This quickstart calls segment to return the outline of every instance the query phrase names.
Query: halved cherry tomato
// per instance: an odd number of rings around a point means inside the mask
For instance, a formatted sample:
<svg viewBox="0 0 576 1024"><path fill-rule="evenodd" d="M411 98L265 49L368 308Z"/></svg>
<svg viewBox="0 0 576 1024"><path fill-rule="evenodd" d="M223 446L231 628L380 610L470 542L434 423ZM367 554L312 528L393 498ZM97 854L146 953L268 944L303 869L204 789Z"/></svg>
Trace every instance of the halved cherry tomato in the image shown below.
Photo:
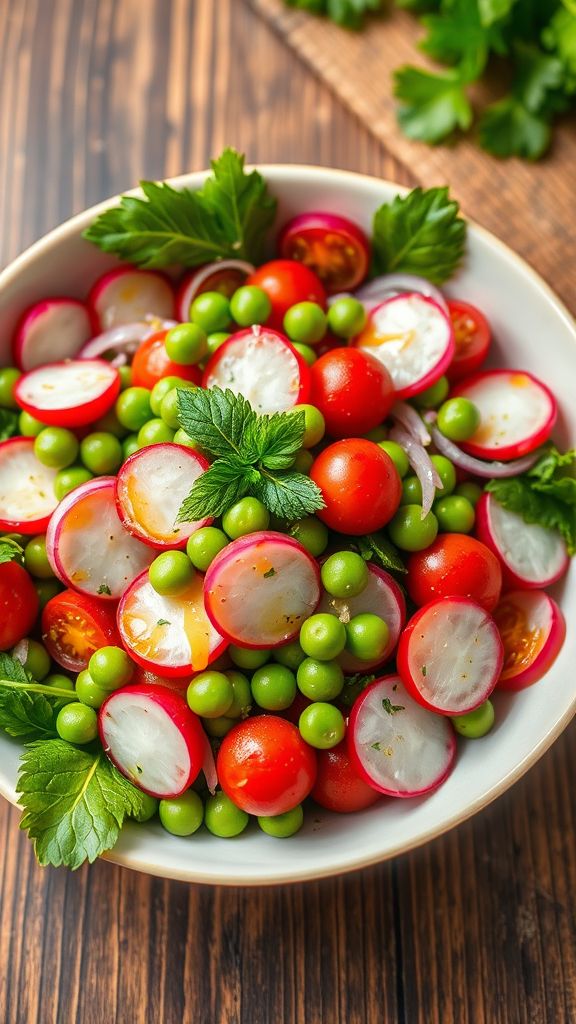
<svg viewBox="0 0 576 1024"><path fill-rule="evenodd" d="M419 607L440 597L462 596L474 600L489 612L494 609L499 600L502 582L502 573L498 559L486 545L472 537L455 533L447 533L437 537L433 544L425 550L412 554L408 560L406 584L410 597Z"/></svg>
<svg viewBox="0 0 576 1024"><path fill-rule="evenodd" d="M53 659L65 669L78 672L87 667L88 662L92 654L101 647L109 645L122 645L116 626L116 604L97 600L87 595L65 590L47 602L42 615L42 640Z"/></svg>
<svg viewBox="0 0 576 1024"><path fill-rule="evenodd" d="M39 606L39 599L30 576L26 570L15 561L11 561L0 564L0 650L4 651L10 648L28 635L36 619Z"/></svg>
<svg viewBox="0 0 576 1024"><path fill-rule="evenodd" d="M353 348L344 347L334 349L320 357L310 369L312 387L311 402L316 405L325 418L327 433L336 438L352 437L364 434L382 423L388 414L394 401L394 389L391 377L385 366L372 355Z"/></svg>
<svg viewBox="0 0 576 1024"><path fill-rule="evenodd" d="M352 535L366 534L383 527L393 516L398 508L402 491L399 475L390 457L374 442L360 438L352 438L335 442L320 453L310 469L310 477L322 491L325 507L317 512L318 517L332 529Z"/></svg>
<svg viewBox="0 0 576 1024"><path fill-rule="evenodd" d="M345 740L332 749L318 751L317 756L318 771L316 781L310 795L320 806L337 813L351 813L367 808L380 799L380 793L366 783L357 773L351 761Z"/></svg>
<svg viewBox="0 0 576 1024"><path fill-rule="evenodd" d="M152 335L141 344L135 353L132 364L132 385L152 389L159 380L167 376L176 376L196 384L200 384L201 378L201 372L196 365L186 365L178 364L169 359L164 343L167 331L163 330Z"/></svg>
<svg viewBox="0 0 576 1024"><path fill-rule="evenodd" d="M313 270L320 278L328 294L356 288L366 277L370 260L370 244L365 234L353 221L335 214L322 212L310 212L294 217L282 230L278 244L280 255L287 259L297 260Z"/></svg>
<svg viewBox="0 0 576 1024"><path fill-rule="evenodd" d="M257 268L247 279L247 285L256 285L266 292L272 305L272 312L266 324L278 330L283 330L283 320L288 309L295 304L305 301L315 302L325 309L326 303L326 293L324 287L317 274L307 267L295 260L280 259L271 261Z"/></svg>
<svg viewBox="0 0 576 1024"><path fill-rule="evenodd" d="M504 647L504 664L498 683L498 689L517 691L535 683L548 671L562 648L566 633L566 625L562 611L556 602L545 591L531 590L516 590L505 593L493 613Z"/></svg>
<svg viewBox="0 0 576 1024"><path fill-rule="evenodd" d="M479 368L486 359L491 341L491 331L489 323L485 317L474 305L458 300L448 300L448 310L453 325L456 348L452 362L446 371L446 375L451 382L458 381Z"/></svg>

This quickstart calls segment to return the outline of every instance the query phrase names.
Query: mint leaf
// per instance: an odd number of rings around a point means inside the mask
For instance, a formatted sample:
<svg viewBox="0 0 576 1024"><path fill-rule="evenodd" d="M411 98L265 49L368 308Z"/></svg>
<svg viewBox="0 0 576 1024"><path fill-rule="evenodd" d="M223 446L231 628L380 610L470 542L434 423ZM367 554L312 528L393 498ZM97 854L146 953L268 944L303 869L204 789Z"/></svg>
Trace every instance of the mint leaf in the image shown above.
<svg viewBox="0 0 576 1024"><path fill-rule="evenodd" d="M353 538L352 545L366 562L371 562L384 569L407 574L407 569L394 545L380 532Z"/></svg>
<svg viewBox="0 0 576 1024"><path fill-rule="evenodd" d="M245 445L258 454L258 459L264 467L271 470L286 469L292 465L296 453L301 448L305 430L305 413L300 409L298 412L278 413L268 416L258 416L256 422L248 426L245 438ZM244 455L248 453L244 448Z"/></svg>
<svg viewBox="0 0 576 1024"><path fill-rule="evenodd" d="M0 408L0 441L6 440L20 433L19 426L19 413L8 409Z"/></svg>
<svg viewBox="0 0 576 1024"><path fill-rule="evenodd" d="M374 273L381 274L396 271L422 275L435 284L441 284L453 274L463 258L466 238L466 223L459 215L459 204L449 198L448 188L433 188L425 190L417 187L405 196L397 196L391 203L383 204L374 215L373 250Z"/></svg>
<svg viewBox="0 0 576 1024"><path fill-rule="evenodd" d="M472 122L472 109L466 94L461 76L456 70L437 74L415 67L405 66L395 72L394 94L402 101L397 114L398 121L404 132L409 138L434 144L439 142L458 128L464 131L468 129Z"/></svg>
<svg viewBox="0 0 576 1024"><path fill-rule="evenodd" d="M24 549L17 541L12 538L7 536L0 537L0 564L11 561L16 561L21 564L23 560Z"/></svg>
<svg viewBox="0 0 576 1024"><path fill-rule="evenodd" d="M137 816L143 812L144 795L126 781L107 759L102 750L79 749L60 739L39 740L27 746L22 755L17 785L19 801L23 811L20 827L26 830L33 841L39 864L65 865L75 870L87 860L92 863L100 854L114 846L126 815Z"/></svg>
<svg viewBox="0 0 576 1024"><path fill-rule="evenodd" d="M563 454L551 446L527 474L502 480L491 480L485 487L501 505L520 516L526 523L535 523L545 528L558 530L564 538L570 555L576 555L576 479L568 473L576 463L576 449Z"/></svg>
<svg viewBox="0 0 576 1024"><path fill-rule="evenodd" d="M256 425L257 416L246 399L242 395L237 395L228 389L224 391L216 387L207 390L200 387L188 389L178 389L178 416L180 425L209 456L216 457L224 457L231 454L239 456L245 449L245 436L250 429L251 437Z"/></svg>
<svg viewBox="0 0 576 1024"><path fill-rule="evenodd" d="M209 516L214 517L221 515L236 502L249 493L252 480L258 477L258 473L246 464L237 456L230 456L216 460L194 483L190 494L183 502L178 513L177 522L193 522Z"/></svg>
<svg viewBox="0 0 576 1024"><path fill-rule="evenodd" d="M261 472L257 481L251 484L250 493L261 501L275 517L286 520L299 519L316 511L325 506L321 491L311 479L303 474L295 472L289 472L273 475L267 472Z"/></svg>
<svg viewBox="0 0 576 1024"><path fill-rule="evenodd" d="M224 258L241 258L259 262L267 230L272 226L277 203L269 194L264 180L256 170L247 175L244 169L244 158L233 150L227 148L220 158L212 163L212 176L206 179L203 188L195 192L188 189L177 190L166 183L140 182L144 198L122 196L119 205L100 214L82 236L103 250L141 267L156 268L174 264L193 266Z"/></svg>

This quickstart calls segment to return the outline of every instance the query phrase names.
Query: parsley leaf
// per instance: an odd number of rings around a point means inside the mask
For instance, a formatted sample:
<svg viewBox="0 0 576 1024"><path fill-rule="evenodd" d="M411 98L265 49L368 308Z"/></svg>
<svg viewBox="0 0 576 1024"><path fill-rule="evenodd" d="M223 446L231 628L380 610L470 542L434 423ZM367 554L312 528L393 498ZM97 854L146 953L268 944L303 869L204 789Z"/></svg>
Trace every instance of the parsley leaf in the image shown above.
<svg viewBox="0 0 576 1024"><path fill-rule="evenodd" d="M347 708L351 708L359 694L373 682L376 678L376 674L369 674L357 673L353 675L345 678L344 686L338 698L339 702Z"/></svg>
<svg viewBox="0 0 576 1024"><path fill-rule="evenodd" d="M0 564L11 561L17 561L22 564L24 551L23 547L18 542L12 538L7 536L0 537Z"/></svg>
<svg viewBox="0 0 576 1024"><path fill-rule="evenodd" d="M405 710L405 706L399 705L393 705L388 697L387 697L382 700L382 705L383 709L388 713L386 714L392 715L403 710Z"/></svg>
<svg viewBox="0 0 576 1024"><path fill-rule="evenodd" d="M384 569L407 574L407 569L394 545L381 533L374 533L353 538L352 545L366 562L371 562Z"/></svg>
<svg viewBox="0 0 576 1024"><path fill-rule="evenodd" d="M56 735L55 720L55 705L49 698L40 692L29 691L28 687L35 687L35 691L41 691L43 686L32 682L21 662L5 653L0 653L0 728L10 736L30 739ZM9 685L16 682L16 686Z"/></svg>
<svg viewBox="0 0 576 1024"><path fill-rule="evenodd" d="M519 0L478 0L478 8L481 24L486 27L506 17L510 12L515 4ZM472 7L475 5L471 4L468 6Z"/></svg>
<svg viewBox="0 0 576 1024"><path fill-rule="evenodd" d="M482 147L495 156L503 158L518 156L530 160L536 160L548 149L551 137L551 130L548 121L540 115L532 113L512 95L508 95L486 109L479 123L479 137Z"/></svg>
<svg viewBox="0 0 576 1024"><path fill-rule="evenodd" d="M398 112L398 120L404 132L409 138L434 144L439 142L458 128L466 131L472 124L472 109L464 88L464 84L459 72L454 70L436 74L417 67L406 66L396 70L394 93L402 102Z"/></svg>
<svg viewBox="0 0 576 1024"><path fill-rule="evenodd" d="M75 870L85 861L93 862L100 854L114 846L126 816L137 816L143 812L144 795L120 775L101 750L80 749L60 739L49 739L29 744L22 755L17 786L19 802L23 809L21 828L25 829L34 843L36 855L40 864L65 865Z"/></svg>
<svg viewBox="0 0 576 1024"><path fill-rule="evenodd" d="M383 0L285 0L287 5L308 11L314 14L325 15L337 24L350 29L358 29L363 26L365 14L380 12L383 8Z"/></svg>
<svg viewBox="0 0 576 1024"><path fill-rule="evenodd" d="M416 188L405 196L397 196L391 203L383 204L375 214L373 235L374 273L380 274L396 271L422 275L435 284L441 284L453 274L463 258L466 235L466 222L459 215L459 204L450 198L446 187L426 189Z"/></svg>
<svg viewBox="0 0 576 1024"><path fill-rule="evenodd" d="M19 434L19 415L16 411L0 408L0 441L3 441Z"/></svg>
<svg viewBox="0 0 576 1024"><path fill-rule="evenodd" d="M141 181L144 198L123 196L119 205L100 214L82 236L103 250L141 267L156 268L174 264L193 266L224 258L240 258L259 262L267 231L275 218L276 200L269 194L265 181L257 170L247 174L244 169L244 158L232 149L226 149L218 159L212 162L212 174L196 193L189 189L175 190L170 184Z"/></svg>

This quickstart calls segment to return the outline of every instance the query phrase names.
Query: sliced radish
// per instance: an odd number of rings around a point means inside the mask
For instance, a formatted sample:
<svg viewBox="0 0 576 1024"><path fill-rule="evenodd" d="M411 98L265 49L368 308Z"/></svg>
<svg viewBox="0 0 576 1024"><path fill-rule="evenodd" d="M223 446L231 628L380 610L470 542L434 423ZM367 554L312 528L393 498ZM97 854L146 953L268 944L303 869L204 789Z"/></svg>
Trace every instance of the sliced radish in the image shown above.
<svg viewBox="0 0 576 1024"><path fill-rule="evenodd" d="M119 604L117 621L123 643L133 658L146 670L172 678L184 677L203 670L218 657L228 643L212 624L205 611L203 592L203 577L198 573L187 588L176 597L163 597L154 590L145 570L125 592Z"/></svg>
<svg viewBox="0 0 576 1024"><path fill-rule="evenodd" d="M189 536L201 527L213 521L208 517L189 523L177 523L176 519L181 505L190 492L194 482L209 466L209 462L200 454L189 448L174 443L162 443L143 448L126 460L119 472L116 484L116 494L118 513L126 529L144 543L157 548L183 548Z"/></svg>
<svg viewBox="0 0 576 1024"><path fill-rule="evenodd" d="M455 345L452 323L446 312L430 297L414 292L397 295L388 299L373 309L368 324L353 344L370 352L384 364L392 376L397 398L407 398L419 393L433 384L445 372L453 357Z"/></svg>
<svg viewBox="0 0 576 1024"><path fill-rule="evenodd" d="M34 453L34 438L14 437L0 443L0 529L27 534L41 533L45 531L50 517L58 503L54 493L54 482L57 471L40 464Z"/></svg>
<svg viewBox="0 0 576 1024"><path fill-rule="evenodd" d="M61 501L50 521L46 536L47 554L53 570L61 581L79 591L96 597L118 600L129 583L151 563L155 553L148 545L143 544L127 532L118 516L115 498L115 477L98 477L76 488Z"/></svg>
<svg viewBox="0 0 576 1024"><path fill-rule="evenodd" d="M93 334L95 325L90 313L84 304L78 300L67 298L49 298L36 303L25 312L18 325L13 344L13 354L15 363L22 371L26 372L44 364L74 357Z"/></svg>
<svg viewBox="0 0 576 1024"><path fill-rule="evenodd" d="M282 412L308 400L310 389L310 377L309 368L301 356L284 335L270 328L256 326L235 333L213 354L205 370L202 383L205 388L217 386L244 396L258 413Z"/></svg>
<svg viewBox="0 0 576 1024"><path fill-rule="evenodd" d="M537 682L551 667L563 644L566 632L566 624L561 610L557 603L543 591L529 590L507 592L493 613L504 647L504 662L497 689L517 691Z"/></svg>
<svg viewBox="0 0 576 1024"><path fill-rule="evenodd" d="M362 660L345 651L337 658L346 673L365 671L384 663L391 655L395 648L405 621L406 611L404 596L399 586L390 574L372 563L368 563L369 576L367 585L357 597L342 599L336 598L324 592L318 607L318 612L335 614L345 625L357 614L368 613L376 614L385 620L389 629L389 641L385 652L381 657L369 660Z"/></svg>
<svg viewBox="0 0 576 1024"><path fill-rule="evenodd" d="M215 627L233 642L249 648L266 648L278 646L294 638L298 633L303 621L315 610L320 598L320 581L318 565L315 560L301 544L291 537L270 531L261 531L244 536L232 542L217 555L207 571L204 584L206 610Z"/></svg>
<svg viewBox="0 0 576 1024"><path fill-rule="evenodd" d="M15 386L15 397L21 407L42 422L52 425L71 427L84 426L103 416L113 406L120 389L120 379L117 369L102 360L73 360L51 363L35 369L22 376Z"/></svg>
<svg viewBox="0 0 576 1024"><path fill-rule="evenodd" d="M496 685L502 667L503 649L497 626L485 609L471 599L460 597L448 597L435 600L422 607L409 622L400 639L397 658L398 670L407 689L416 700L428 709L444 715L461 715L474 709L486 700Z"/></svg>
<svg viewBox="0 0 576 1024"><path fill-rule="evenodd" d="M376 277L355 291L355 297L359 299L369 312L388 298L401 294L409 293L417 293L433 299L441 309L448 313L448 304L442 292L425 278L410 274L393 273Z"/></svg>
<svg viewBox="0 0 576 1024"><path fill-rule="evenodd" d="M531 588L542 588L554 583L568 570L569 558L565 543L558 531L535 524L526 523L520 515L506 509L489 493L484 493L476 506L476 535L498 558L502 566L504 582L508 587Z"/></svg>
<svg viewBox="0 0 576 1024"><path fill-rule="evenodd" d="M141 790L157 798L170 798L180 795L194 782L202 767L205 750L205 736L197 716L190 710L184 698L167 687L144 685L127 685L113 693L102 705L99 714L99 733L105 753L122 774Z"/></svg>
<svg viewBox="0 0 576 1024"><path fill-rule="evenodd" d="M377 680L360 693L351 711L347 733L348 748L352 762L362 778L376 790L387 795L402 798L421 796L438 787L449 775L455 759L456 743L454 730L446 718L432 713L413 700L398 675L390 675Z"/></svg>
<svg viewBox="0 0 576 1024"><path fill-rule="evenodd" d="M549 389L540 381L526 371L504 370L493 370L476 374L467 378L451 392L452 397L465 397L477 406L481 418L480 425L474 435L461 445L466 452L481 459L514 459L532 452L549 438L557 418L557 403Z"/></svg>
<svg viewBox="0 0 576 1024"><path fill-rule="evenodd" d="M198 295L207 291L216 291L229 297L244 283L248 275L254 272L254 265L242 260L235 260L231 259L213 262L205 265L187 274L182 281L178 289L176 297L176 314L181 322L189 321L191 303Z"/></svg>
<svg viewBox="0 0 576 1024"><path fill-rule="evenodd" d="M145 319L146 315L172 319L175 313L175 302L173 288L167 277L156 271L140 270L129 266L117 268L103 275L93 286L88 297L88 304L94 312L103 331L116 325Z"/></svg>

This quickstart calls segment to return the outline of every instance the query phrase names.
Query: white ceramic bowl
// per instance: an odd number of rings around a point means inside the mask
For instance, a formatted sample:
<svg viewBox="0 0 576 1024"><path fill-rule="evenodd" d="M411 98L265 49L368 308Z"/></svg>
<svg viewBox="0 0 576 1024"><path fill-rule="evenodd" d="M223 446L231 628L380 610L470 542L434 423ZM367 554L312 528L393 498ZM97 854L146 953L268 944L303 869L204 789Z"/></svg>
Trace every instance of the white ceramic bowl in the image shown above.
<svg viewBox="0 0 576 1024"><path fill-rule="evenodd" d="M318 810L309 811L305 826L297 836L284 842L270 838L254 827L235 840L215 839L204 830L190 838L174 838L157 824L127 825L109 859L134 869L176 879L226 885L273 884L328 876L373 864L423 844L476 813L516 782L543 754L571 720L576 704L576 692L573 681L573 639L576 635L576 572L572 570L556 591L568 622L567 642L552 669L538 684L515 696L497 695L496 728L482 741L460 741L457 767L440 789L428 797L411 800L384 800L364 812L343 817ZM531 268L489 233L471 225L465 265L446 291L478 305L488 316L495 334L495 362L532 371L547 383L559 399L561 414L555 436L562 446L576 441L576 404L573 397L576 378L576 328L568 312ZM81 239L81 233L97 213L117 202L117 197L70 220L34 245L0 275L0 341L2 362L8 361L9 340L16 317L28 303L49 295L65 294L82 298L95 278L115 262ZM261 168L279 202L278 223L306 210L321 209L345 214L369 230L374 210L401 190L391 183L355 174L313 167L275 166ZM14 803L19 744L0 734L0 792ZM205 175L198 173L177 178L176 184L198 188Z"/></svg>

